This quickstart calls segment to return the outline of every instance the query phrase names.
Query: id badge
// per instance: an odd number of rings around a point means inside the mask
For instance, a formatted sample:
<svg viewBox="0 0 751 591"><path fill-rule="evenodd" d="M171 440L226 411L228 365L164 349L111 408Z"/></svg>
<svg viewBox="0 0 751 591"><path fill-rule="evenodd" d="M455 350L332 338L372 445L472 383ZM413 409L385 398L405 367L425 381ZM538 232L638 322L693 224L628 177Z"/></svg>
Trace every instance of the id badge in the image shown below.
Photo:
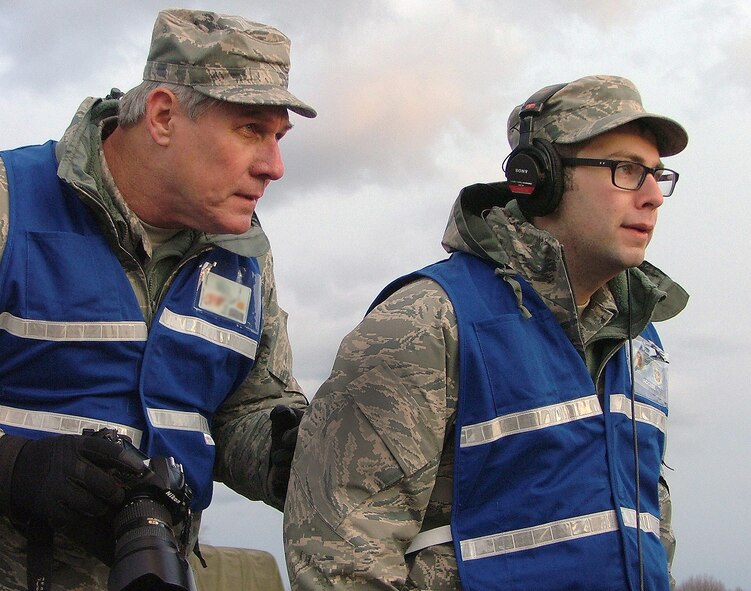
<svg viewBox="0 0 751 591"><path fill-rule="evenodd" d="M668 355L657 345L639 335L633 342L634 389L636 393L666 408L668 407Z"/></svg>
<svg viewBox="0 0 751 591"><path fill-rule="evenodd" d="M206 311L240 324L246 324L251 301L252 291L250 287L224 277L212 271L210 264L202 269L197 305L199 309Z"/></svg>

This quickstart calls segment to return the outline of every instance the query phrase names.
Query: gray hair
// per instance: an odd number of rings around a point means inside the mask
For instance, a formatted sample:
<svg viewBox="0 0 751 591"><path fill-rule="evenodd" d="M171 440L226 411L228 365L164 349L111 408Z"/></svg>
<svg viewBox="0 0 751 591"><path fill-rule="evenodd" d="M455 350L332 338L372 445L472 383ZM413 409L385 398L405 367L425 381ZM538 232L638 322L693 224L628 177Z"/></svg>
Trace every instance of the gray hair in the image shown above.
<svg viewBox="0 0 751 591"><path fill-rule="evenodd" d="M145 113L146 100L150 92L160 87L170 90L176 97L189 118L194 120L210 108L223 101L202 94L189 86L147 80L126 92L119 101L118 124L124 127L133 125L139 121Z"/></svg>

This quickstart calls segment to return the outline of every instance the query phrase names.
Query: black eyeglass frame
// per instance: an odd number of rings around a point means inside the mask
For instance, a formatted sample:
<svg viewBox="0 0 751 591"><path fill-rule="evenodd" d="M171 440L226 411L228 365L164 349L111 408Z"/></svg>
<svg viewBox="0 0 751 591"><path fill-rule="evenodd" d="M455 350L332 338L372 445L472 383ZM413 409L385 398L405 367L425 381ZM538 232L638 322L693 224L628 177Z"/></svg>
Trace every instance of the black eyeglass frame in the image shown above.
<svg viewBox="0 0 751 591"><path fill-rule="evenodd" d="M679 173L674 170L660 166L656 167L648 167L640 163L626 160L597 159L591 158L580 158L573 157L569 158L561 158L561 163L565 166L584 166L605 167L611 169L611 182L616 187L625 190L637 191L641 188L648 174L656 178L656 173L663 171L673 174L672 185L667 193L663 192L663 197L668 197L672 195L679 178ZM638 166L642 169L642 175L636 187L623 187L617 184L615 178L616 170L621 164L626 164Z"/></svg>

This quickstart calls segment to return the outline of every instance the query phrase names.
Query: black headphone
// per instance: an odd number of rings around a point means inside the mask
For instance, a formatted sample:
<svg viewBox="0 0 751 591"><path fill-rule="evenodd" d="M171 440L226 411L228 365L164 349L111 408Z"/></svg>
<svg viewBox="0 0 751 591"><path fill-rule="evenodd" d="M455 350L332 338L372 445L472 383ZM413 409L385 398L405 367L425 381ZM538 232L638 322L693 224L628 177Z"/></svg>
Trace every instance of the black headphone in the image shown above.
<svg viewBox="0 0 751 591"><path fill-rule="evenodd" d="M520 122L519 127L520 138L518 146L507 157L504 168L509 189L516 199L523 213L528 217L543 216L553 212L558 207L563 191L563 171L560 157L550 142L540 139L532 139L534 117L542 111L547 101L568 84L559 84L546 87L532 95L521 107L519 115Z"/></svg>

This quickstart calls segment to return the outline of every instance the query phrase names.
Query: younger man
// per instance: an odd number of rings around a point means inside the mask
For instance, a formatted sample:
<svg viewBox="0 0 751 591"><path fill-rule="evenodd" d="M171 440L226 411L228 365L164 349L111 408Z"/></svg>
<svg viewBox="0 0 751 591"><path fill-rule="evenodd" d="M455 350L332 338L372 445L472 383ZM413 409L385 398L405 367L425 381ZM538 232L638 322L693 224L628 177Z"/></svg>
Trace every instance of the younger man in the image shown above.
<svg viewBox="0 0 751 591"><path fill-rule="evenodd" d="M344 339L330 377L316 395L302 422L286 508L285 531L289 571L295 589L561 590L565 589L668 590L672 541L667 490L661 475L667 413L667 361L652 323L673 317L687 304L686 292L643 259L664 198L672 193L678 174L663 167L661 158L681 152L688 142L685 130L672 120L645 112L634 84L614 76L593 76L544 89L512 112L507 130L513 151L506 164L507 182L465 187L455 205L442 243L453 256L390 284L358 327Z"/></svg>

